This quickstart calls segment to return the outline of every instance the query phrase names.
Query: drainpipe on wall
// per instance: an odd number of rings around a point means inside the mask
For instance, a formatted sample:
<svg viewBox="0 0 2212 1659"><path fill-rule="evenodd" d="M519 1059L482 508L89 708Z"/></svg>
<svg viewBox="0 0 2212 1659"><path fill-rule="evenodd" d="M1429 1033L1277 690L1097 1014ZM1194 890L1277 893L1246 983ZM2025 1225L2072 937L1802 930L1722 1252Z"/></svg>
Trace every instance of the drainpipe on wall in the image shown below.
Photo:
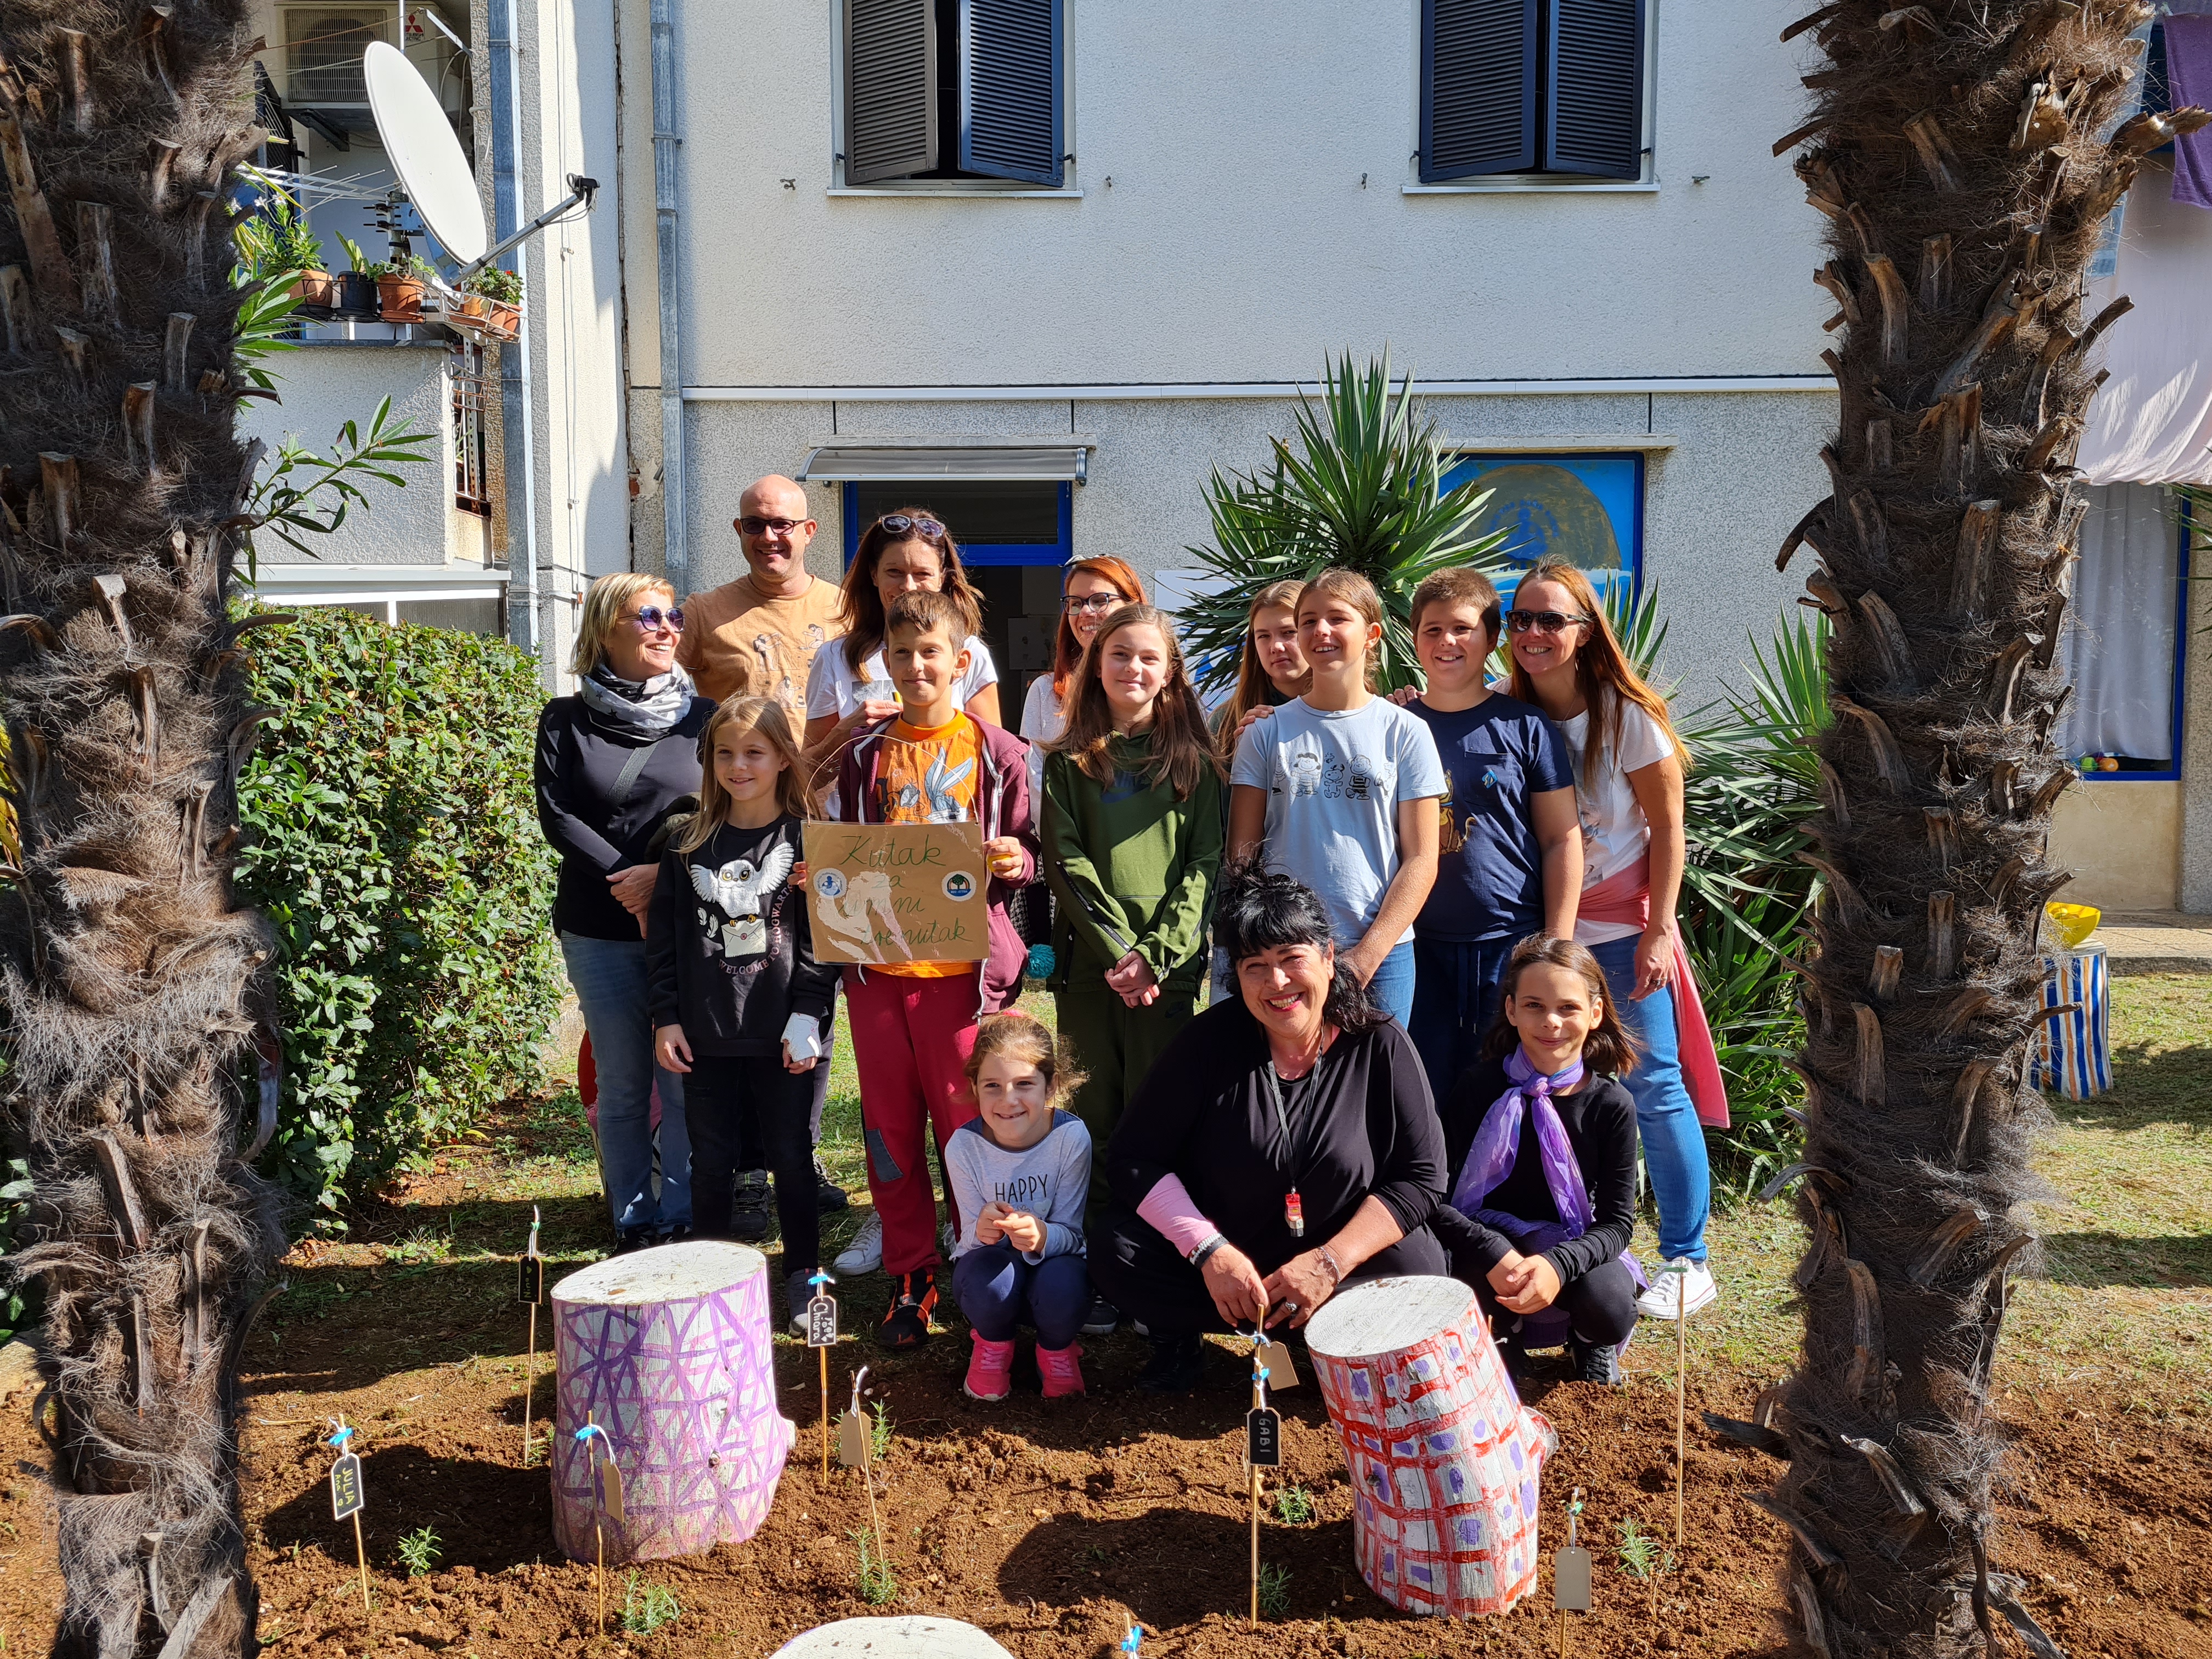
<svg viewBox="0 0 2212 1659"><path fill-rule="evenodd" d="M509 268L525 281L526 313L515 343L501 349L501 419L507 490L510 580L520 577L525 613L519 643L541 661L541 679L550 690L555 668L544 655L550 635L542 637L536 550L535 491L529 315L541 297L528 287L526 244L518 245L508 256ZM515 0L493 0L489 9L495 198L495 240L510 235L524 223L518 151L523 125ZM520 478L520 535L515 502ZM517 633L510 617L510 639Z"/></svg>
<svg viewBox="0 0 2212 1659"><path fill-rule="evenodd" d="M664 573L679 600L690 591L686 508L678 256L678 212L677 197L678 138L674 100L672 0L650 0L653 137L655 182L661 426L661 476L664 531Z"/></svg>

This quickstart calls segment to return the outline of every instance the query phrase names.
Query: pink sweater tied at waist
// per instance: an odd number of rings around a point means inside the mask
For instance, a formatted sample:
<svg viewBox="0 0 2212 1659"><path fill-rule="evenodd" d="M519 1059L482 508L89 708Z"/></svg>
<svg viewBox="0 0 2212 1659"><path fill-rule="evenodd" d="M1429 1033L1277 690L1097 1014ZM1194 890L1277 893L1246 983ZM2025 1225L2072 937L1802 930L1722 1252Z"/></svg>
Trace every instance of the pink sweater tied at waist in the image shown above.
<svg viewBox="0 0 2212 1659"><path fill-rule="evenodd" d="M1686 1087L1701 1125L1723 1128L1729 1127L1730 1118L1717 1053L1692 967L1678 927L1672 929L1674 972L1673 1002L1676 1015L1678 1060ZM1638 862L1582 892L1577 910L1578 919L1592 922L1647 927L1650 921L1650 866L1648 852Z"/></svg>

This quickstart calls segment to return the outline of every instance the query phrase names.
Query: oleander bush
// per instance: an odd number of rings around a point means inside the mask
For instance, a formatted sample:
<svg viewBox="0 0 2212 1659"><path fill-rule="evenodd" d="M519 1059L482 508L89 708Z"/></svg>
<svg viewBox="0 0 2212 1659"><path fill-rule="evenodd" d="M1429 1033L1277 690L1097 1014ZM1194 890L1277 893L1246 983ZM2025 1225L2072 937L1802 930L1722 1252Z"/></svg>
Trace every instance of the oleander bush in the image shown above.
<svg viewBox="0 0 2212 1659"><path fill-rule="evenodd" d="M536 823L532 778L535 725L544 698L532 659L500 639L418 626L392 626L349 611L319 609L254 634L253 699L275 711L240 785L245 839L237 872L240 900L263 908L279 937L278 1000L287 1053L279 1127L264 1168L312 1205L316 1226L337 1231L343 1197L368 1188L421 1152L465 1132L485 1110L538 1079L538 1049L559 1006L564 979L548 922L556 862Z"/></svg>

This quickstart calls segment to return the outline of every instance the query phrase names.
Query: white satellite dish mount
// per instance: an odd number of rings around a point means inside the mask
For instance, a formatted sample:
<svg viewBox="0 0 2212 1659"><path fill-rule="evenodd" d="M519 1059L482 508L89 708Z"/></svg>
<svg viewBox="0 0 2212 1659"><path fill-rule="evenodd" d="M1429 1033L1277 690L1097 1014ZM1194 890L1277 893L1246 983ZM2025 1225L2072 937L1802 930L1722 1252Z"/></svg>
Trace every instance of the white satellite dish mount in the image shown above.
<svg viewBox="0 0 2212 1659"><path fill-rule="evenodd" d="M375 127L404 193L439 243L463 264L456 283L464 281L529 237L580 208L587 214L594 204L599 181L581 175L569 174L570 196L496 244L491 244L473 173L435 92L399 49L382 41L370 43L363 57L364 78ZM395 240L404 242L404 233L393 229Z"/></svg>

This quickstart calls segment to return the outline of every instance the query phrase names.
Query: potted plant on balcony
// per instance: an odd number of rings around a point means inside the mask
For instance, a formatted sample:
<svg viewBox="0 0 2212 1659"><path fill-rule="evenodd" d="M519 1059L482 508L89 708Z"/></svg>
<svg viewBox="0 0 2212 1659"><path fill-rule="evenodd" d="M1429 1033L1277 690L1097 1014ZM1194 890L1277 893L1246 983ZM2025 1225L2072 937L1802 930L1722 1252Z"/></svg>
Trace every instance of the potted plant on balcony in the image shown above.
<svg viewBox="0 0 2212 1659"><path fill-rule="evenodd" d="M518 332L524 287L519 273L495 267L487 267L471 276L465 285L462 309L464 315L483 315L487 331L503 338L514 338Z"/></svg>
<svg viewBox="0 0 2212 1659"><path fill-rule="evenodd" d="M298 275L289 291L307 308L327 311L332 302L332 278L325 264L322 246L289 198L279 194L272 199L267 212L265 256L273 270L294 270Z"/></svg>
<svg viewBox="0 0 2212 1659"><path fill-rule="evenodd" d="M380 313L376 274L380 265L369 260L358 244L341 233L339 240L349 256L352 268L337 276L335 315L354 320L375 320Z"/></svg>
<svg viewBox="0 0 2212 1659"><path fill-rule="evenodd" d="M388 263L378 267L377 282L383 321L399 324L418 323L423 320L422 303L428 279L435 276L434 268L419 256L411 255L401 261Z"/></svg>

